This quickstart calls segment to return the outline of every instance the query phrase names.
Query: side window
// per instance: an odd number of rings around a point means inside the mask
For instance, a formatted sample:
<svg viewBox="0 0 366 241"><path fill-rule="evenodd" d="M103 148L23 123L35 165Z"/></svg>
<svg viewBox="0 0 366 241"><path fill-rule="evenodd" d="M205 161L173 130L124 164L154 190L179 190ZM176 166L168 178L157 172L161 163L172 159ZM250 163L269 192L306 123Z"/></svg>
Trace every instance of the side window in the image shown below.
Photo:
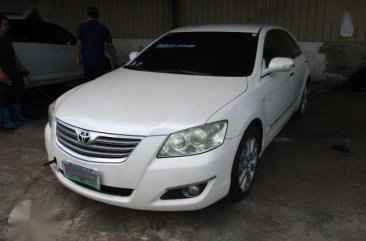
<svg viewBox="0 0 366 241"><path fill-rule="evenodd" d="M294 59L301 54L301 51L297 44L294 40L290 35L283 31L280 31L279 33L281 37L283 42L283 46L286 48L287 54L288 57Z"/></svg>
<svg viewBox="0 0 366 241"><path fill-rule="evenodd" d="M75 37L70 33L64 29L54 24L45 22L41 22L37 27L37 30L39 41L43 43L55 44L70 45L74 45L76 41Z"/></svg>
<svg viewBox="0 0 366 241"><path fill-rule="evenodd" d="M37 42L37 35L34 30L34 26L31 22L23 20L10 20L9 24L10 24L9 36L12 41L15 42Z"/></svg>
<svg viewBox="0 0 366 241"><path fill-rule="evenodd" d="M287 54L283 46L282 40L277 30L272 30L267 33L265 40L263 55L266 67L268 67L269 64L272 59L276 57L287 57Z"/></svg>
<svg viewBox="0 0 366 241"><path fill-rule="evenodd" d="M70 33L64 29L54 24L49 23L45 22L36 21L16 20L10 20L10 27L9 36L13 42L20 42L41 43L54 44L75 45L76 41L75 37Z"/></svg>

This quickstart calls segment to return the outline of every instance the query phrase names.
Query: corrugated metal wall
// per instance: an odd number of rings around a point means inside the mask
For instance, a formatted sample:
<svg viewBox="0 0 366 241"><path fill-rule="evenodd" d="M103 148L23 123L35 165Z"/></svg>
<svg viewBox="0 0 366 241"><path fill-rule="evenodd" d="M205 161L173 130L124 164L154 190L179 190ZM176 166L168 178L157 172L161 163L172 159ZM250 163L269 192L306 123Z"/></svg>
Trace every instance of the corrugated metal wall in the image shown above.
<svg viewBox="0 0 366 241"><path fill-rule="evenodd" d="M43 8L44 16L50 21L62 24L75 33L79 24L86 21L86 8L89 6L96 6L100 11L100 21L107 26L111 31L114 38L154 38L158 35L168 30L169 22L169 16L170 10L168 6L168 0L86 0L62 0L48 1L44 0L44 4L40 4Z"/></svg>
<svg viewBox="0 0 366 241"><path fill-rule="evenodd" d="M288 29L301 41L311 41L322 42L326 41L339 42L366 42L366 17L364 13L366 6L366 0L178 0L178 18L180 26L203 24L248 23L273 24L282 26ZM170 6L170 0L56 0L52 1L46 0L0 0L0 11L17 11L30 2L36 3L46 19L64 26L71 31L75 33L78 25L86 20L85 9L93 4L101 10L101 21L110 28L114 38L155 38L169 29L171 23ZM354 38L344 38L339 35L340 27L343 16L346 11L350 12L355 27Z"/></svg>
<svg viewBox="0 0 366 241"><path fill-rule="evenodd" d="M1 0L0 3L0 12L12 12L16 13L24 11L27 7L31 6L31 0Z"/></svg>
<svg viewBox="0 0 366 241"><path fill-rule="evenodd" d="M254 23L279 25L289 30L301 41L314 41L321 42L325 41L348 42L366 42L366 17L364 13L366 9L366 1L358 0L259 0L181 0L179 21L181 25L213 24L232 23ZM355 33L353 38L342 38L340 35L340 27L345 11L350 11L355 28Z"/></svg>
<svg viewBox="0 0 366 241"><path fill-rule="evenodd" d="M96 6L100 11L100 21L110 29L114 38L154 38L163 33L169 30L171 20L169 0L52 0L0 0L0 12L22 12L30 6L30 3L33 3L39 8L42 15L47 21L53 22L63 26L75 34L79 24L87 20L86 9L89 6Z"/></svg>

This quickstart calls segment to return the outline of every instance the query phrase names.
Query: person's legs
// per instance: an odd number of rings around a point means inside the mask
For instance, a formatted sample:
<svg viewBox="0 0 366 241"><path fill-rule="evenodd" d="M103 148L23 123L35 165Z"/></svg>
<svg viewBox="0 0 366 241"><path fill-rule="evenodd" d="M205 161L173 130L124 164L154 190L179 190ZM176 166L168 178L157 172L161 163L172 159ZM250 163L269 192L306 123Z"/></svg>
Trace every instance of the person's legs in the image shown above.
<svg viewBox="0 0 366 241"><path fill-rule="evenodd" d="M5 84L1 83L0 84L0 118L2 122L2 126L7 129L13 129L18 128L18 125L13 122L12 121L10 115L9 109L8 108L8 104L10 93L10 87Z"/></svg>
<svg viewBox="0 0 366 241"><path fill-rule="evenodd" d="M11 87L11 92L9 108L11 116L14 120L14 121L19 123L21 124L29 121L29 119L25 118L22 113L21 103L22 95L23 97L24 85L24 81L23 79L21 80L15 81Z"/></svg>
<svg viewBox="0 0 366 241"><path fill-rule="evenodd" d="M94 79L93 76L94 78L93 70L93 66L85 64L83 65L84 77L87 81L90 81Z"/></svg>
<svg viewBox="0 0 366 241"><path fill-rule="evenodd" d="M101 65L96 66L96 78L97 78L107 73L107 69L105 64L104 62L100 64Z"/></svg>
<svg viewBox="0 0 366 241"><path fill-rule="evenodd" d="M84 75L86 79L90 81L95 79L105 74L106 72L106 68L105 64L88 64L87 66L85 63L83 67L84 71Z"/></svg>
<svg viewBox="0 0 366 241"><path fill-rule="evenodd" d="M30 121L29 119L24 117L22 112L22 108L20 102L15 102L17 103L10 103L9 105L9 109L13 119L14 119L14 121L20 124L23 124Z"/></svg>

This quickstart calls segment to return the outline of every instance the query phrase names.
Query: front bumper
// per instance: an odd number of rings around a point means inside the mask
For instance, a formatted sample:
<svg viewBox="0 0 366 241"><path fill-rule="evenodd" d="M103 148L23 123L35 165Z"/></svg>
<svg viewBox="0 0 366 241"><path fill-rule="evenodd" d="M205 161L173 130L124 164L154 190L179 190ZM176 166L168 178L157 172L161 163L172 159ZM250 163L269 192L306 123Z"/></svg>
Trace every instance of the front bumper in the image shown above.
<svg viewBox="0 0 366 241"><path fill-rule="evenodd" d="M55 135L47 123L45 130L45 142L49 160L56 158L57 163L50 166L52 170L60 182L68 188L82 195L95 200L118 206L136 209L147 210L156 210L175 211L194 210L203 208L219 200L228 194L230 186L231 168L240 138L225 140L224 144L217 148L209 152L203 154L191 156L174 158L156 158L158 152L166 139L166 136L154 136L144 138L128 158L127 160L121 163L100 163L84 161L74 157L68 154L58 147L55 141ZM127 196L112 195L96 191L83 187L64 177L63 170L62 161L66 161L89 168L98 170L101 184L110 187L128 189L133 189L132 194ZM201 182L205 180L209 180L203 192L198 196L194 198L167 200L161 200L160 197L169 189L173 187L178 187Z"/></svg>

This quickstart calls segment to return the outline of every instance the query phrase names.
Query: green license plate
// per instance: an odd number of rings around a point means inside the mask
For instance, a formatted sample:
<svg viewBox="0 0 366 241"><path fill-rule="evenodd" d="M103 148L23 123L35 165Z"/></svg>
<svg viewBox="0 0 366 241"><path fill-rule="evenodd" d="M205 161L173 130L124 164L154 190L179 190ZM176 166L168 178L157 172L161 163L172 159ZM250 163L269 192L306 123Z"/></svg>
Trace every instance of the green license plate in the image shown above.
<svg viewBox="0 0 366 241"><path fill-rule="evenodd" d="M100 191L100 182L99 175L98 171L88 168L64 161L63 162L64 176L69 179L80 184L91 188Z"/></svg>

